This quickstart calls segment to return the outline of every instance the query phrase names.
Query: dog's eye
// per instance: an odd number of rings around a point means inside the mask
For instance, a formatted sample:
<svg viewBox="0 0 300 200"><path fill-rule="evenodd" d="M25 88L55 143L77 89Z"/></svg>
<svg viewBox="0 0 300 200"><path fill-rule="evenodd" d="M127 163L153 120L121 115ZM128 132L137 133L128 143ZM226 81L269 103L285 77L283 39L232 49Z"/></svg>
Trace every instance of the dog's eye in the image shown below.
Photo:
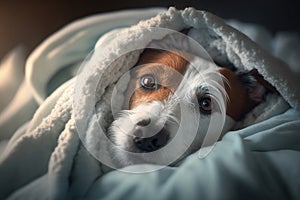
<svg viewBox="0 0 300 200"><path fill-rule="evenodd" d="M199 107L201 112L205 114L211 114L212 108L212 101L210 97L209 96L205 96L202 98L198 99L198 101Z"/></svg>
<svg viewBox="0 0 300 200"><path fill-rule="evenodd" d="M209 92L208 88L204 87L198 87L196 90L195 94L198 102L199 108L201 113L206 114L211 114L213 105L212 105L213 103L210 95Z"/></svg>
<svg viewBox="0 0 300 200"><path fill-rule="evenodd" d="M150 74L145 74L147 75L143 75L140 79L140 85L143 89L148 90L156 90L158 87L157 81L154 75Z"/></svg>

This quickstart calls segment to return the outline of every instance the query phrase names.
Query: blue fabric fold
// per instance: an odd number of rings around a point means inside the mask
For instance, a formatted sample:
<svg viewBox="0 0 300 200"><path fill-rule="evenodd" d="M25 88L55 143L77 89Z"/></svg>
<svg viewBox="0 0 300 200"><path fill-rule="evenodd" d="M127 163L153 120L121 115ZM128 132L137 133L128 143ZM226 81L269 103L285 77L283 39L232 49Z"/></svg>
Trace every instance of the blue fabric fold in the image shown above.
<svg viewBox="0 0 300 200"><path fill-rule="evenodd" d="M92 199L170 199L231 199L299 199L300 195L300 179L298 178L300 173L300 136L297 131L300 130L300 113L292 109L285 113L240 131L233 131L229 133L219 142L216 145L212 152L204 159L200 159L197 152L190 156L182 163L180 167L166 167L158 171L142 174L129 174L124 172L116 171L109 173L98 179L89 192L87 198ZM143 167L142 165L132 167Z"/></svg>

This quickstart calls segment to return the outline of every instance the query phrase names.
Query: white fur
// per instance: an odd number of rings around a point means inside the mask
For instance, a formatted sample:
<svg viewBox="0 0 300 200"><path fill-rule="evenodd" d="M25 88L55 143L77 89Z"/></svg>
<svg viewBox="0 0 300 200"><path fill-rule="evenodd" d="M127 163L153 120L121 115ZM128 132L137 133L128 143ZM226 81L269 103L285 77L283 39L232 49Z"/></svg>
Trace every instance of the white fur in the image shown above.
<svg viewBox="0 0 300 200"><path fill-rule="evenodd" d="M204 146L210 145L217 141L221 134L226 132L232 128L235 122L230 117L226 116L226 106L227 95L223 85L224 77L218 72L217 68L214 64L210 63L203 65L203 60L194 58L188 67L179 86L173 95L162 101L154 101L140 105L132 110L123 110L118 116L112 124L109 131L109 136L116 146L111 147L112 155L115 156L113 160L117 161L119 165L124 166L131 164L142 163L146 163L165 164L167 158L173 157L174 161L180 159ZM151 123L143 128L143 132L147 132L147 136L153 136L164 127L170 133L169 138L170 142L166 144L166 148L159 149L151 155L151 153L146 153L137 148L132 138L134 132L137 127L137 123L141 120L151 118ZM196 88L200 86L205 86L209 88L210 95L212 96L216 104L215 109L210 115L200 113L195 94Z"/></svg>

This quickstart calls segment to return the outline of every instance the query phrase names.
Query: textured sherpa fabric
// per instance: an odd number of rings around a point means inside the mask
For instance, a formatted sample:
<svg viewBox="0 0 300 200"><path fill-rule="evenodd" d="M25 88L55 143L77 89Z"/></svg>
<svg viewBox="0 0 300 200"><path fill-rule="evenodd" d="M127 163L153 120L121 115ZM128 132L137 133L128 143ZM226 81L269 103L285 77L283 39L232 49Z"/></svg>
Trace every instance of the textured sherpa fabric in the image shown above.
<svg viewBox="0 0 300 200"><path fill-rule="evenodd" d="M129 28L112 32L105 40L100 40L97 44L92 55L79 79L78 84L75 88L81 87L77 90L76 103L73 109L76 110L75 116L79 133L83 133L81 137L91 153L97 157L104 157L103 153L99 154L99 143L104 140L100 133L102 128L106 129L110 122L108 117L111 111L110 99L113 88L115 82L137 62L139 55L142 51L134 51L132 50L144 48L153 40L163 40L168 32L161 32L158 34L152 34L150 27L156 27L165 28L177 31L181 31L185 29L189 30L187 34L202 45L207 51L214 61L224 66L233 66L238 69L250 70L256 68L260 74L264 76L266 80L276 87L281 95L297 110L299 105L297 94L298 87L292 88L286 85L291 85L295 86L298 81L297 76L291 72L288 66L280 60L275 58L265 51L254 42L243 34L225 23L222 19L209 13L191 8L179 11L172 7L168 11L148 20L142 21L136 25ZM248 126L251 122L254 118L249 117L245 119ZM286 109L286 106L280 106L279 113ZM97 113L93 113L94 107L89 105L96 105ZM102 127L98 126L97 116L99 119ZM264 113L264 110L258 110L259 113ZM95 139L96 134L99 140ZM271 112L270 116L275 115ZM101 76L101 82L98 81ZM246 125L242 125L238 127L243 127Z"/></svg>
<svg viewBox="0 0 300 200"><path fill-rule="evenodd" d="M236 68L249 70L255 68L263 75L265 79L275 86L284 99L295 109L300 110L300 101L299 74L292 72L287 64L269 54L241 32L228 25L220 18L210 13L189 8L181 11L171 7L169 10L157 15L162 9L119 13L114 17L93 18L73 24L44 42L30 57L27 62L26 77L33 89L33 96L41 105L30 123L18 131L9 142L0 157L0 198L6 197L10 195L12 199L19 198L24 195L29 198L47 199L82 198L93 184L95 180L104 173L102 165L88 153L81 141L93 148L92 154L99 154L97 150L101 144L101 139L95 141L93 136L98 134L99 127L98 122L105 128L109 125L111 116L110 99L116 81L136 63L142 50L127 52L130 50L145 47L153 40L158 40L164 38L165 34L152 36L150 27L157 27L166 28L177 31L188 29L188 35L200 43L217 63L233 66ZM47 96L46 86L50 79L58 70L70 65L78 66L90 50L94 50L87 61L89 63L80 75L62 85L49 97L44 101ZM104 33L114 28L120 28L138 23L128 28L121 29L101 38ZM43 73L44 68L50 68L49 73ZM77 132L83 133L80 140ZM145 18L151 18L140 22L136 22ZM110 156L103 153L97 156ZM66 44L60 46L56 43ZM112 19L117 20L116 24Z"/></svg>

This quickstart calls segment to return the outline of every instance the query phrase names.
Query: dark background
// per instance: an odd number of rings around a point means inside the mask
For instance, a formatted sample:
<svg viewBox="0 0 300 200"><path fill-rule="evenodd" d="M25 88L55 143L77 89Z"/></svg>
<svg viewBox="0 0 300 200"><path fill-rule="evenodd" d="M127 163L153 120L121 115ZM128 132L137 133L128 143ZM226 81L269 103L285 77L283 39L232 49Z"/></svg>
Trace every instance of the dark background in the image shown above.
<svg viewBox="0 0 300 200"><path fill-rule="evenodd" d="M252 22L259 23L265 26L274 33L277 31L293 31L300 32L300 6L295 1L285 0L254 0L250 1L234 0L189 0L185 1L179 0L153 0L149 1L135 0L130 1L118 0L76 0L72 1L64 0L39 1L29 0L20 1L14 0L0 0L0 60L5 53L17 45L22 44L26 47L29 52L48 36L71 21L89 15L123 9L161 6L165 7L174 6L179 9L190 6L209 11L223 18L233 18L248 22Z"/></svg>

